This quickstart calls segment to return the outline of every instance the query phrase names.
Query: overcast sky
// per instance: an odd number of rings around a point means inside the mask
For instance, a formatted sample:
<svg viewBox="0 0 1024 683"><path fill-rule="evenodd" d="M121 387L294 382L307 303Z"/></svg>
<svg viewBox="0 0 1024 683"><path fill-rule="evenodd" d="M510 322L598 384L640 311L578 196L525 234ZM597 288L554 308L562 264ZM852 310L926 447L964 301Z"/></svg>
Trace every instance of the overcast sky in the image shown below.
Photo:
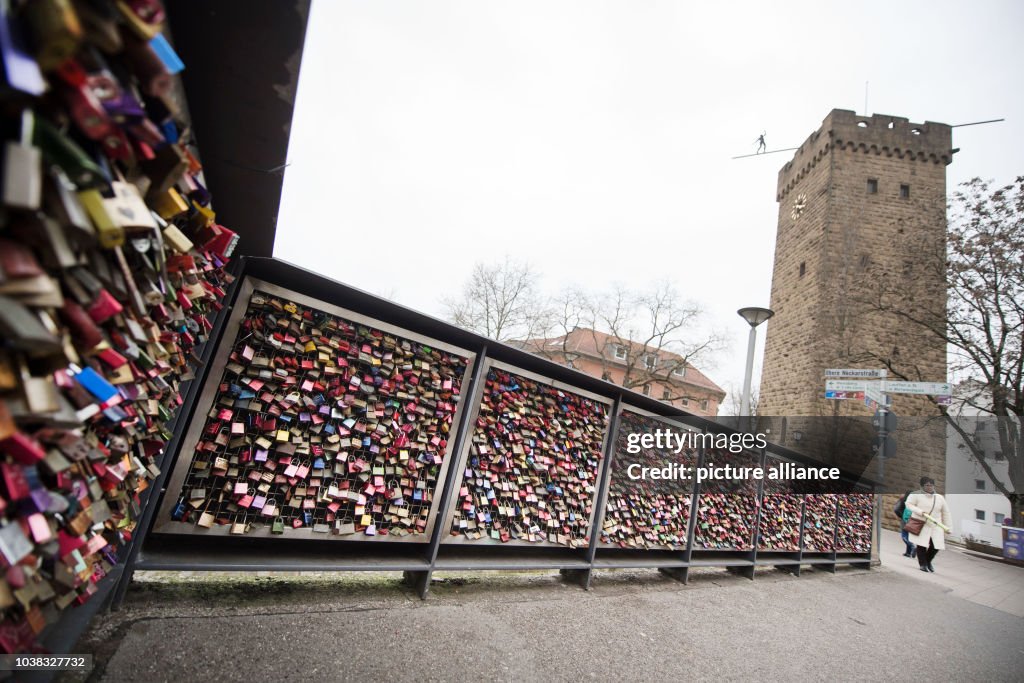
<svg viewBox="0 0 1024 683"><path fill-rule="evenodd" d="M754 152L762 130L770 150L799 146L834 107L865 113L865 82L869 82L867 112L957 124L1005 117L1006 122L954 129L955 161L948 168L948 188L975 175L1005 183L1024 172L1024 39L1024 2L1000 2L640 2L336 1L314 0L308 26L274 255L436 316L442 314L441 299L458 291L476 260L526 259L542 273L544 289L554 291L571 282L596 291L612 281L640 288L663 276L706 309L706 326L727 333L731 347L700 367L723 388L742 384L748 326L734 312L743 306L768 306L777 215L776 173L793 152L735 160L730 157ZM757 356L760 365L765 326L761 326Z"/></svg>

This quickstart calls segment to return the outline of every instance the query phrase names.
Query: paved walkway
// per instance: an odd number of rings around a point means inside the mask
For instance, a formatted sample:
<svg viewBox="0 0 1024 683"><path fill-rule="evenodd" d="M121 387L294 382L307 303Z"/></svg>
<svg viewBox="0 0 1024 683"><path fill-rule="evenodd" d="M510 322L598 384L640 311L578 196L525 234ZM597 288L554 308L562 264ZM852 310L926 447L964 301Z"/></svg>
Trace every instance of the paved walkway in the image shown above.
<svg viewBox="0 0 1024 683"><path fill-rule="evenodd" d="M883 530L880 556L883 566L896 572L948 589L952 595L1020 617L1024 617L1024 568L982 558L947 543L947 549L939 552L933 564L936 573L924 573L919 571L916 559L901 557L905 549L898 532Z"/></svg>
<svg viewBox="0 0 1024 683"><path fill-rule="evenodd" d="M687 587L651 571L601 571L589 592L560 583L556 574L476 572L434 582L429 599L421 601L392 574L372 573L310 576L192 575L148 571L134 584L122 611L101 616L75 651L95 653L97 666L89 677L65 676L61 681L293 681L303 683L355 680L422 681L747 681L760 679L815 681L1020 681L1024 656L1024 619L956 596L971 589L973 575L992 579L974 586L974 594L1020 582L1020 569L948 552L938 556L936 575L925 576L896 553L898 534L883 540L885 566L870 570L841 568L836 575L808 569L801 577L760 569L755 582L715 569L695 570ZM926 630L907 630L906 623L929 624Z"/></svg>

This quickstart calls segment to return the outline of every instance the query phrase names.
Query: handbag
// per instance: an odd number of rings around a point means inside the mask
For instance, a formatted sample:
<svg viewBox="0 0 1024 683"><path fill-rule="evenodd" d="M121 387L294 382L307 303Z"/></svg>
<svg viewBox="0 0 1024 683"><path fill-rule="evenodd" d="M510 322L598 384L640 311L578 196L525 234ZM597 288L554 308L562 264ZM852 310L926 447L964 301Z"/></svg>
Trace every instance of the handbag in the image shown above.
<svg viewBox="0 0 1024 683"><path fill-rule="evenodd" d="M911 517L904 525L904 530L908 532L908 534L919 535L923 529L925 522L923 519L918 519ZM934 510L936 499L933 498L933 504L931 509L928 514L930 515Z"/></svg>
<svg viewBox="0 0 1024 683"><path fill-rule="evenodd" d="M919 535L923 528L924 524L924 520L912 518L906 522L903 529L910 534L915 535Z"/></svg>

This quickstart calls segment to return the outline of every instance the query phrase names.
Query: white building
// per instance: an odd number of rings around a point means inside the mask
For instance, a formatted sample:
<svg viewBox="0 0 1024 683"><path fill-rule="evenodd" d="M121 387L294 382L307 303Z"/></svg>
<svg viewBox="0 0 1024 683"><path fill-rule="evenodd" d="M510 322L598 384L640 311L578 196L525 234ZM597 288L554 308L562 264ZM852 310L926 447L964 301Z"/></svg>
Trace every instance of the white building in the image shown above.
<svg viewBox="0 0 1024 683"><path fill-rule="evenodd" d="M1000 493L991 479L965 444L963 439L952 425L947 425L946 484L946 495L953 523L952 536L958 540L968 535L979 541L987 542L996 547L1002 547L1002 521L1011 511L1009 500ZM982 446L985 460L990 467L995 478L1011 489L1007 462L1000 451L995 418L978 407L985 405L985 394L974 384L963 383L955 387L953 404L949 412L959 414L959 422L966 432L974 435L975 442Z"/></svg>

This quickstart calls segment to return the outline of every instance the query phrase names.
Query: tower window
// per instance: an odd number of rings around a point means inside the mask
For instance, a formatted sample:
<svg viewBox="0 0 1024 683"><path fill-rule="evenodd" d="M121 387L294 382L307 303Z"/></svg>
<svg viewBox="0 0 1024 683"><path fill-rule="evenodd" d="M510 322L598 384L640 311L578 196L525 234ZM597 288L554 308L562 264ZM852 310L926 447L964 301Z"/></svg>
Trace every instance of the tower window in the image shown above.
<svg viewBox="0 0 1024 683"><path fill-rule="evenodd" d="M978 521L985 521L986 517L985 511L981 510L975 509L975 519Z"/></svg>
<svg viewBox="0 0 1024 683"><path fill-rule="evenodd" d="M627 355L627 351L625 346L620 345L616 344L617 345L613 345L613 351L615 359L626 359Z"/></svg>
<svg viewBox="0 0 1024 683"><path fill-rule="evenodd" d="M873 178L867 180L867 190L868 194L876 194L878 191L878 180Z"/></svg>
<svg viewBox="0 0 1024 683"><path fill-rule="evenodd" d="M670 400L671 396L671 394L670 390L666 388L667 389L663 389L662 398L662 400Z"/></svg>
<svg viewBox="0 0 1024 683"><path fill-rule="evenodd" d="M649 384L644 384L642 388L642 391L643 395L648 396L652 395L651 394L651 385Z"/></svg>
<svg viewBox="0 0 1024 683"><path fill-rule="evenodd" d="M975 483L975 490L978 491L985 491L986 487L985 486L985 481L983 480L977 480L976 478Z"/></svg>
<svg viewBox="0 0 1024 683"><path fill-rule="evenodd" d="M906 184L900 184L900 197L907 200L910 196L910 186Z"/></svg>
<svg viewBox="0 0 1024 683"><path fill-rule="evenodd" d="M801 262L799 266L799 277L801 278L805 275L806 269L806 262Z"/></svg>

